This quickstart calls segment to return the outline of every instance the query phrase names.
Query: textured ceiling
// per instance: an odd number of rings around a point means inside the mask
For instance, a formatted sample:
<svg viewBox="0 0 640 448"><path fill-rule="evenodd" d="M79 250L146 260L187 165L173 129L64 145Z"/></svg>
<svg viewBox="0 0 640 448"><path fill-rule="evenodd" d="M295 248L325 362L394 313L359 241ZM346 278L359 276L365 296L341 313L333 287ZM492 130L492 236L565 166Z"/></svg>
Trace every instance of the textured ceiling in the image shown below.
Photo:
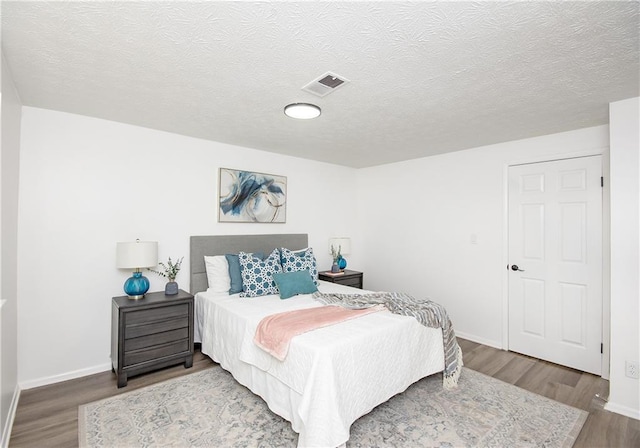
<svg viewBox="0 0 640 448"><path fill-rule="evenodd" d="M355 167L363 167L607 123L609 102L639 96L639 2L329 2L2 2L2 46L20 96L25 105L87 115L212 140ZM351 82L321 99L300 88L328 71L344 76ZM283 115L283 107L290 102L313 102L323 108L320 119L297 121Z"/></svg>

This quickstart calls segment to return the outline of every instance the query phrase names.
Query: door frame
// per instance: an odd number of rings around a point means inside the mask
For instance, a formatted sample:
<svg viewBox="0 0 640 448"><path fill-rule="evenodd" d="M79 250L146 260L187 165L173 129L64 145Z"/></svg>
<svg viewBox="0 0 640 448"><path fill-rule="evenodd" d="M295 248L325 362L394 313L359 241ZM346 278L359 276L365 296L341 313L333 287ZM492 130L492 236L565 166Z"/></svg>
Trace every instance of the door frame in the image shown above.
<svg viewBox="0 0 640 448"><path fill-rule="evenodd" d="M502 292L502 350L508 350L509 344L509 272L507 268L509 261L509 217L508 213L509 195L509 168L518 165L539 163L593 156L602 156L602 171L604 179L602 194L602 312L602 342L603 346L602 367L602 378L609 379L610 361L610 241L610 216L609 147L601 147L596 149L557 155L552 154L535 156L512 160L504 164L503 169L503 237Z"/></svg>

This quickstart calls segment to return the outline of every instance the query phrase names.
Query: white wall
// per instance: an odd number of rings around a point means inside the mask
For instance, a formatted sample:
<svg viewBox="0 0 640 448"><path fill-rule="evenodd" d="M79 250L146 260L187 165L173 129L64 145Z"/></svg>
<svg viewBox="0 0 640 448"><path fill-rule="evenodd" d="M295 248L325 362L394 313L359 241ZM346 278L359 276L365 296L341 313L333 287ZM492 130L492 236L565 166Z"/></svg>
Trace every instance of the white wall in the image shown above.
<svg viewBox="0 0 640 448"><path fill-rule="evenodd" d="M188 255L188 235L217 234L307 232L321 264L328 266L331 258L324 252L330 235L350 235L353 241L349 267L364 271L366 288L404 291L438 300L448 308L459 335L497 347L503 347L503 304L506 279L505 176L507 165L589 154L606 154L609 143L608 125L489 146L405 162L359 170L325 164L74 115L24 107L20 168L19 303L19 381L24 388L109 369L110 297L122 294L121 285L129 274L114 268L115 242L139 238L160 241L160 258ZM288 177L289 197L287 224L220 224L216 222L217 171L220 166L280 174ZM635 316L628 305L612 312L612 322L626 331L637 325L637 288ZM188 284L188 263L177 279L185 288ZM162 289L164 281L151 274L152 290ZM612 379L612 392L618 387L618 376ZM477 235L477 244L471 244L471 234ZM612 260L612 272L620 264ZM612 349L612 363L618 360Z"/></svg>
<svg viewBox="0 0 640 448"><path fill-rule="evenodd" d="M17 310L18 306L17 277L18 203L18 183L20 144L21 103L14 86L13 79L2 54L2 100L1 121L2 125L0 169L0 191L1 211L0 230L2 242L0 252L0 311L1 315L0 326L1 355L0 364L0 431L2 438L0 445L4 446L8 445L8 437L19 394L17 386Z"/></svg>
<svg viewBox="0 0 640 448"><path fill-rule="evenodd" d="M610 394L607 409L640 419L640 381L625 376L625 361L640 362L640 334L638 327L640 320L640 255L640 181L640 97L610 103L610 145L611 197L611 346Z"/></svg>
<svg viewBox="0 0 640 448"><path fill-rule="evenodd" d="M115 269L115 246L117 241L158 240L160 260L185 256L185 262L177 280L183 289L189 289L189 235L260 233L308 233L321 268L331 266L326 242L331 235L351 235L357 245L353 205L355 194L354 169L191 138L163 132L65 113L25 107L23 113L20 185L19 285L20 305L18 317L19 363L19 383L25 388L109 369L111 297L123 294L122 284L131 273ZM287 224L217 224L217 179L219 167L237 168L288 176ZM152 290L163 290L164 280L148 272ZM357 266L359 258L355 255L349 258Z"/></svg>
<svg viewBox="0 0 640 448"><path fill-rule="evenodd" d="M359 227L362 231L358 247L352 251L364 257L363 267L368 289L403 291L421 297L429 297L443 304L449 312L458 335L495 347L504 348L503 304L507 273L505 213L506 186L505 177L507 166L514 163L542 161L569 156L592 154L605 154L609 143L607 125L510 142L360 170L358 174ZM471 244L471 235L476 235L477 244Z"/></svg>

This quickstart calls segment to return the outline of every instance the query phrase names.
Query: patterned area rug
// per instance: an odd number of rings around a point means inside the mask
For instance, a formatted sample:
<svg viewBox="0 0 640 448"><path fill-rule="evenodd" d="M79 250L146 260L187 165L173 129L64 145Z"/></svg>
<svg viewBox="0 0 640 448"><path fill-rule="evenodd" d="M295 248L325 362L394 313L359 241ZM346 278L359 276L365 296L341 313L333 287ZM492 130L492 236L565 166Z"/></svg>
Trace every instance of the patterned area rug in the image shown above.
<svg viewBox="0 0 640 448"><path fill-rule="evenodd" d="M458 388L452 391L443 391L441 373L425 378L355 422L352 427L348 447L571 447L586 420L587 412L554 401L465 368L462 374ZM210 369L81 406L79 410L79 444L84 447L206 447L296 447L298 437L287 421L272 413L261 399L236 382L229 373L216 366Z"/></svg>

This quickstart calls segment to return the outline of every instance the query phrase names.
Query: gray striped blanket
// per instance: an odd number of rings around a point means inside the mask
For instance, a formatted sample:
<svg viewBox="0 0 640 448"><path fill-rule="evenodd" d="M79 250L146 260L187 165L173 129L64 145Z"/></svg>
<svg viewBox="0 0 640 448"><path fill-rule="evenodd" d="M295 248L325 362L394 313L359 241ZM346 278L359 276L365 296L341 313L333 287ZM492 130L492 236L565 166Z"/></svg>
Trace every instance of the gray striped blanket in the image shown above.
<svg viewBox="0 0 640 448"><path fill-rule="evenodd" d="M458 381L462 368L462 353L456 339L452 324L444 307L439 304L429 300L419 300L406 294L400 293L379 292L362 294L351 294L325 293L315 292L312 297L324 304L335 304L351 308L364 308L382 303L391 312L400 315L413 317L420 323L425 326L442 329L445 364L443 375L443 383L445 388L449 389L457 386Z"/></svg>

